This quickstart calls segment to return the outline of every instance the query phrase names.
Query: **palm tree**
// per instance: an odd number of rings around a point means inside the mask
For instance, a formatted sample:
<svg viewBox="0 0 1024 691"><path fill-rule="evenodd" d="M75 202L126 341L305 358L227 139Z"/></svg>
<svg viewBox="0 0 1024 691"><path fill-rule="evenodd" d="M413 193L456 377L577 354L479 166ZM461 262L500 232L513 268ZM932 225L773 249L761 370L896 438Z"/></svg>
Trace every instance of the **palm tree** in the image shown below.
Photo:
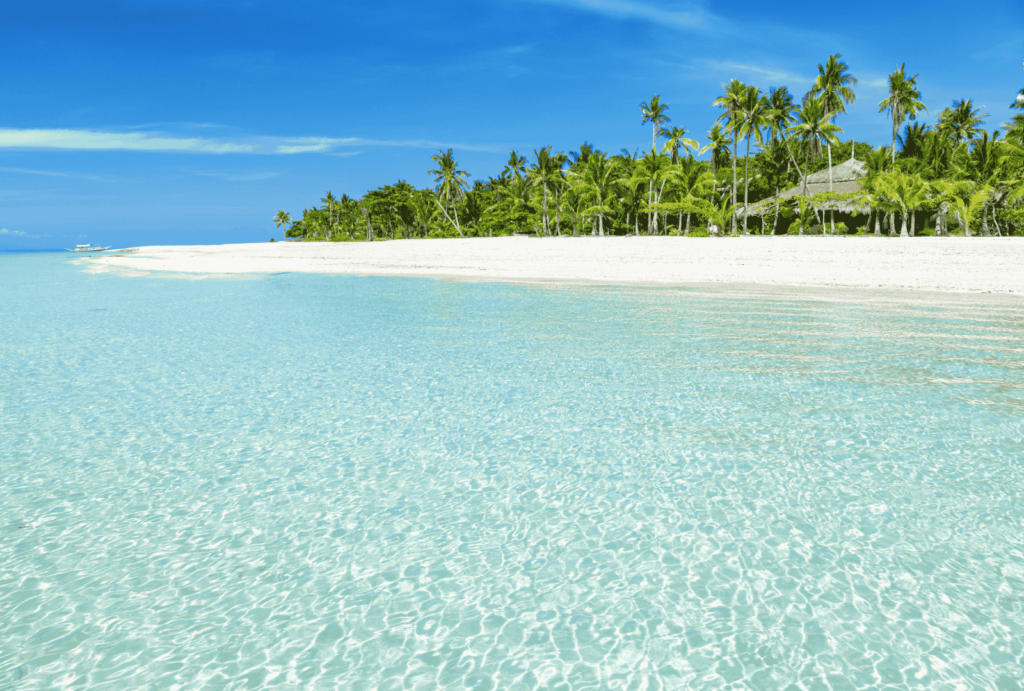
<svg viewBox="0 0 1024 691"><path fill-rule="evenodd" d="M280 210L274 217L273 221L277 227L287 231L292 219L291 219L290 215L283 210Z"/></svg>
<svg viewBox="0 0 1024 691"><path fill-rule="evenodd" d="M915 120L919 111L928 109L919 100L921 94L916 85L917 75L909 79L905 75L905 62L902 66L888 76L889 86L889 97L879 103L879 112L889 111L893 120L892 151L892 162L895 163L896 143L896 138L900 128L905 119Z"/></svg>
<svg viewBox="0 0 1024 691"><path fill-rule="evenodd" d="M673 127L670 129L663 129L661 133L669 140L663 149L662 153L669 151L672 164L677 164L680 159L680 149L692 156L693 152L703 153L707 148L701 149L695 140L686 137L687 131L686 127Z"/></svg>
<svg viewBox="0 0 1024 691"><path fill-rule="evenodd" d="M584 194L588 194L595 203L586 209L585 214L597 216L599 235L604 236L603 220L606 213L610 210L606 203L610 200L612 189L615 183L615 166L603 152L594 152L589 156L585 165L576 174L579 178Z"/></svg>
<svg viewBox="0 0 1024 691"><path fill-rule="evenodd" d="M445 216L455 229L460 237L465 237L461 230L459 225L457 208L455 206L456 202L464 198L468 186L467 179L470 175L466 172L458 169L458 165L454 158L452 149L450 148L445 152L439 150L438 154L430 158L438 165L438 169L428 170L428 173L436 176L435 180L437 196L435 200ZM447 210L447 206L451 207L455 217L453 221ZM440 203L442 198L445 204Z"/></svg>
<svg viewBox="0 0 1024 691"><path fill-rule="evenodd" d="M794 110L794 124L788 129L788 133L798 137L811 146L805 147L805 166L809 164L809 156L811 148L814 144L824 142L839 143L835 135L844 131L833 123L831 115L825 108L820 98L809 98L804 102L803 106ZM804 177L804 189L806 193L806 177Z"/></svg>
<svg viewBox="0 0 1024 691"><path fill-rule="evenodd" d="M511 151L505 167L502 171L502 175L508 174L514 177L522 175L525 171L526 158L522 156L519 156L515 151Z"/></svg>
<svg viewBox="0 0 1024 691"><path fill-rule="evenodd" d="M707 134L709 144L701 151L711 150L712 154L711 162L712 164L712 173L717 176L717 170L722 158L728 155L728 148L732 143L732 139L727 136L720 126L716 124Z"/></svg>
<svg viewBox="0 0 1024 691"><path fill-rule="evenodd" d="M538 150L534 150L536 161L530 170L531 184L542 187L544 192L542 223L545 235L550 235L550 225L548 215L548 193L549 185L555 185L560 176L561 166L557 155L551 156L551 146Z"/></svg>
<svg viewBox="0 0 1024 691"><path fill-rule="evenodd" d="M652 150L656 150L656 144L658 132L666 122L670 121L670 117L666 113L669 105L661 103L659 95L654 94L649 102L639 105L643 114L642 125L651 122L653 127L652 138Z"/></svg>
<svg viewBox="0 0 1024 691"><path fill-rule="evenodd" d="M989 114L980 112L980 108L974 109L971 98L958 101L954 101L952 109L945 109L940 117L940 125L947 131L958 147L964 143L978 136L982 130L980 126Z"/></svg>
<svg viewBox="0 0 1024 691"><path fill-rule="evenodd" d="M331 230L334 228L334 220L333 213L337 200L329 190L321 200L328 212L328 224L325 230L325 235L327 240L330 241Z"/></svg>
<svg viewBox="0 0 1024 691"><path fill-rule="evenodd" d="M859 81L849 73L848 65L840 60L842 54L838 53L829 57L825 65L818 64L819 74L809 94L821 98L825 110L830 113L832 123L837 115L846 113L846 104L853 104L856 100L856 96L852 88ZM831 142L827 140L829 173L829 192L833 193ZM835 234L834 215L834 209L830 215L831 231Z"/></svg>
<svg viewBox="0 0 1024 691"><path fill-rule="evenodd" d="M756 86L748 86L741 106L741 127L738 134L747 139L745 160L743 232L745 236L748 232L749 168L749 154L751 137L755 138L759 146L763 146L763 130L771 124L771 115L767 100Z"/></svg>
<svg viewBox="0 0 1024 691"><path fill-rule="evenodd" d="M805 165L809 165L809 154L811 147L822 142L839 143L835 135L844 131L832 122L831 114L825 109L823 101L820 97L811 97L806 100L801 108L796 109L795 113L796 117L794 125L790 127L789 132L795 136L801 137L807 145L805 149ZM803 187L805 196L807 191L807 179L805 175Z"/></svg>
<svg viewBox="0 0 1024 691"><path fill-rule="evenodd" d="M736 146L740 124L739 112L747 91L746 85L741 81L734 79L727 85L723 84L726 92L712 103L717 107L723 108L727 111L717 119L716 124L720 123L724 119L726 123L726 131L732 135L732 144L733 148L732 157L733 182L731 194L731 207L735 209L737 188L737 178L736 161L737 157ZM736 232L737 222L735 216L732 220L732 233Z"/></svg>

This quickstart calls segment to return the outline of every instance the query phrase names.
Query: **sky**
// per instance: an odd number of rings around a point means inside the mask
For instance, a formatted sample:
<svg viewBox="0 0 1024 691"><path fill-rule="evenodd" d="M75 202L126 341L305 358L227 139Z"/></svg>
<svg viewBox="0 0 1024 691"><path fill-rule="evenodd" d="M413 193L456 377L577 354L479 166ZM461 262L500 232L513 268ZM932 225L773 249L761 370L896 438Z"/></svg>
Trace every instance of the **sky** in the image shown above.
<svg viewBox="0 0 1024 691"><path fill-rule="evenodd" d="M837 121L847 138L883 145L891 139L891 124L876 106L886 95L886 77L903 62L918 79L929 122L955 99L970 98L987 113L990 130L1010 118L1009 104L1024 84L1024 2L912 3L870 0L838 6L811 2L660 2L656 0L540 0L275 2L217 0L48 2L10 3L0 24L0 250L69 247L77 242L117 246L262 242L283 236L271 220L279 209L298 217L328 191L358 197L368 190L403 179L421 188L432 184L430 156L450 147L473 179L498 175L512 149L532 157L534 149L576 150L583 141L609 152L650 147L651 126L641 124L640 104L656 93L668 104L673 126L683 126L700 141L721 112L711 104L731 78L761 87L785 86L800 97L830 54L839 53L859 80L856 103Z"/></svg>

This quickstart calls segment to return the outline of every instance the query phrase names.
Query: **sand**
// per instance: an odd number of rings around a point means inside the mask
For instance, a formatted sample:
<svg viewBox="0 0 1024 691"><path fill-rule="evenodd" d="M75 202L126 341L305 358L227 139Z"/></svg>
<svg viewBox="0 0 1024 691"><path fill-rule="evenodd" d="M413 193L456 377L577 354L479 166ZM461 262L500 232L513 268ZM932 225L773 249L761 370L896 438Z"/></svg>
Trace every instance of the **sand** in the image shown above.
<svg viewBox="0 0 1024 691"><path fill-rule="evenodd" d="M914 238L759 236L714 238L630 237L539 238L517 237L385 241L369 243L273 243L193 246L155 246L87 258L91 271L174 272L196 276L281 273L286 272L428 277L482 280L643 285L748 284L776 286L875 288L964 293L995 293L1024 295L1024 238Z"/></svg>

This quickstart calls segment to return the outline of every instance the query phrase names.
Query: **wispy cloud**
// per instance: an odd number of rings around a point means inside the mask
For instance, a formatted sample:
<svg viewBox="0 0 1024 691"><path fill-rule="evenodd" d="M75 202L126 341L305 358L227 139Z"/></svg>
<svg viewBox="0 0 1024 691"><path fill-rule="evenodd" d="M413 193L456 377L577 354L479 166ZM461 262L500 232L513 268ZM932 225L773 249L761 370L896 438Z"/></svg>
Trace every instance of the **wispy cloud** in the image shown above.
<svg viewBox="0 0 1024 691"><path fill-rule="evenodd" d="M34 175L74 179L80 179L98 181L111 181L110 179L92 175L87 175L57 171L50 171L5 167L0 167L0 172Z"/></svg>
<svg viewBox="0 0 1024 691"><path fill-rule="evenodd" d="M48 149L90 151L131 151L209 154L253 154L288 155L310 153L335 153L339 149L355 146L373 146L415 148L452 148L461 150L491 152L500 151L500 147L428 140L380 140L357 137L339 138L309 137L261 137L239 138L234 140L190 137L178 137L156 133L122 132L104 132L88 130L54 129L18 129L0 128L0 148ZM58 178L64 175L54 172Z"/></svg>
<svg viewBox="0 0 1024 691"><path fill-rule="evenodd" d="M677 3L668 9L633 0L532 0L532 1L575 8L580 10L617 18L630 18L643 20L655 23L661 26L673 26L678 28L707 30L711 28L724 29L726 23L696 3Z"/></svg>
<svg viewBox="0 0 1024 691"><path fill-rule="evenodd" d="M85 150L124 150L158 152L182 152L223 154L228 153L254 153L253 145L239 144L201 138L181 138L143 133L100 132L87 130L53 129L5 129L0 129L0 148L19 148Z"/></svg>
<svg viewBox="0 0 1024 691"><path fill-rule="evenodd" d="M36 238L39 236L33 236L23 231L18 231L10 230L6 228L0 228L0 235L5 235L10 236L32 238Z"/></svg>
<svg viewBox="0 0 1024 691"><path fill-rule="evenodd" d="M702 68L723 72L732 72L741 71L760 75L780 85L785 83L802 84L812 84L815 79L782 70L773 69L769 67L724 61L710 60L702 60L698 62Z"/></svg>
<svg viewBox="0 0 1024 691"><path fill-rule="evenodd" d="M258 172L242 174L223 173L215 172L202 172L197 175L204 177L212 177L222 179L226 181L258 181L270 179L279 176L278 172Z"/></svg>

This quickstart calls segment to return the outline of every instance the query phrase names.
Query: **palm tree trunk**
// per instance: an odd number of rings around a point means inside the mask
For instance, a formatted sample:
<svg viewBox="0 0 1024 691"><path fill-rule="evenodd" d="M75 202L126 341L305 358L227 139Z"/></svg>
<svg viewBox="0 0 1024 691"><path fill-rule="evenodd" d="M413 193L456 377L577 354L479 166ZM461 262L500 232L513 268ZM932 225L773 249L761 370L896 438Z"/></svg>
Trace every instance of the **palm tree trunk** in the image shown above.
<svg viewBox="0 0 1024 691"><path fill-rule="evenodd" d="M745 159L745 172L744 207L743 231L744 235L748 234L748 219L749 215L748 211L749 187L749 156L750 140L751 136L748 134L747 139L747 143Z"/></svg>
<svg viewBox="0 0 1024 691"><path fill-rule="evenodd" d="M831 151L831 146L830 142L827 142L828 154L829 176L830 195L834 191L833 184L832 158ZM830 230L832 235L835 235L834 209L830 209Z"/></svg>
<svg viewBox="0 0 1024 691"><path fill-rule="evenodd" d="M689 237L688 236L690 231L690 224L691 216L690 212L687 212L686 217L686 221L685 236Z"/></svg>
<svg viewBox="0 0 1024 691"><path fill-rule="evenodd" d="M982 232L983 236L987 237L991 237L991 235L988 224L988 205L986 202L983 206L983 217Z"/></svg>
<svg viewBox="0 0 1024 691"><path fill-rule="evenodd" d="M911 214L910 237L915 237L916 217L916 211L912 211Z"/></svg>
<svg viewBox="0 0 1024 691"><path fill-rule="evenodd" d="M776 205L775 214L773 220L773 229L772 236L776 235L778 219L780 211L779 189L777 181L776 183L775 192Z"/></svg>
<svg viewBox="0 0 1024 691"><path fill-rule="evenodd" d="M875 227L874 234L877 238L881 236L881 227L880 216L881 216L880 212L876 208L875 213Z"/></svg>
<svg viewBox="0 0 1024 691"><path fill-rule="evenodd" d="M737 221L735 213L735 207L737 199L737 151L736 132L734 127L732 165L733 177L733 181L731 197L731 202L733 207L732 220L732 232L734 235L737 231ZM730 121L733 121L733 115L730 109Z"/></svg>
<svg viewBox="0 0 1024 691"><path fill-rule="evenodd" d="M683 216L681 212L680 212L678 217L678 221L677 236L678 237L682 235L682 228Z"/></svg>
<svg viewBox="0 0 1024 691"><path fill-rule="evenodd" d="M903 210L902 215L902 220L900 236L902 238L909 237L907 226L907 212Z"/></svg>

